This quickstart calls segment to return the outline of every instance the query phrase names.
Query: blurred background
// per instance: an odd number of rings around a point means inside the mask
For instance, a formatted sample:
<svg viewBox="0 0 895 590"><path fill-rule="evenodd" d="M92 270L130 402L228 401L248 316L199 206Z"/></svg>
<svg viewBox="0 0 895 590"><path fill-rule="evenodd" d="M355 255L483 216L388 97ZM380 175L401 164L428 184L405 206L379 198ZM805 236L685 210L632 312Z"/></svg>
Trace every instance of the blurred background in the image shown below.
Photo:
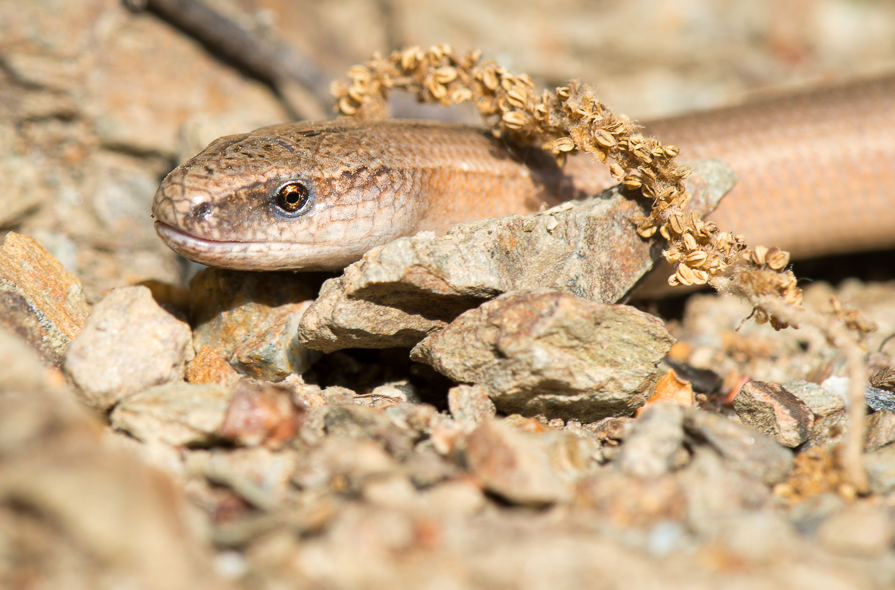
<svg viewBox="0 0 895 590"><path fill-rule="evenodd" d="M181 284L188 267L162 245L154 234L148 208L158 183L171 168L216 137L290 119L295 111L267 84L219 58L217 53L136 0L128 7L119 0L0 0L0 231L14 230L33 236L82 279L93 302L114 287L149 279ZM525 2L502 0L204 0L208 6L259 39L292 46L326 77L341 76L350 65L364 62L373 51L387 52L402 46L447 43L462 51L477 48L512 71L529 73L538 85L554 86L574 77L591 84L615 111L643 120L743 101L760 94L895 71L895 4L889 0L648 0L548 0ZM398 114L415 113L404 101Z"/></svg>

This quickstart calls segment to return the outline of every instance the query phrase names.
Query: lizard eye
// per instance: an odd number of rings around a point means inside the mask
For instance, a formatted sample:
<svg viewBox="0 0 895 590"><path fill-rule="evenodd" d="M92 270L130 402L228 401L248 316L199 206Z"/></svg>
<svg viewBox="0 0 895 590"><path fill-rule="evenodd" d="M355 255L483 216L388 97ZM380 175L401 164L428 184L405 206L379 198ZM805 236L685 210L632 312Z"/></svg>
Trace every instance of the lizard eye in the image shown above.
<svg viewBox="0 0 895 590"><path fill-rule="evenodd" d="M285 212L291 214L298 212L305 206L309 198L309 191L306 185L296 181L292 181L284 184L277 189L276 196L276 205Z"/></svg>

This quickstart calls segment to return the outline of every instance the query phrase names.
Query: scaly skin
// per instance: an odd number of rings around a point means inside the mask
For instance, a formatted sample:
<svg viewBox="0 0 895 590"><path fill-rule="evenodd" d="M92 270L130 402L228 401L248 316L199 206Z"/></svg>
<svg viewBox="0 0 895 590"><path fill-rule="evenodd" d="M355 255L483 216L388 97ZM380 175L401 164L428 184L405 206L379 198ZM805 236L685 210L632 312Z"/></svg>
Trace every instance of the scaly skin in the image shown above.
<svg viewBox="0 0 895 590"><path fill-rule="evenodd" d="M170 173L159 189L152 204L158 233L169 246L187 258L213 266L253 270L342 268L376 245L424 230L442 232L455 223L479 218L536 212L541 206L594 193L609 185L610 176L587 156L571 159L564 169L558 169L551 157L535 149L516 150L469 127L404 121L364 122L338 121L278 125L216 140L207 149ZM722 157L731 164L741 180L711 217L723 229L745 234L749 243L781 247L800 257L895 246L895 76L885 79L800 94L647 124L647 132L680 147L682 157ZM277 189L294 180L308 189L307 203L293 214L277 207Z"/></svg>

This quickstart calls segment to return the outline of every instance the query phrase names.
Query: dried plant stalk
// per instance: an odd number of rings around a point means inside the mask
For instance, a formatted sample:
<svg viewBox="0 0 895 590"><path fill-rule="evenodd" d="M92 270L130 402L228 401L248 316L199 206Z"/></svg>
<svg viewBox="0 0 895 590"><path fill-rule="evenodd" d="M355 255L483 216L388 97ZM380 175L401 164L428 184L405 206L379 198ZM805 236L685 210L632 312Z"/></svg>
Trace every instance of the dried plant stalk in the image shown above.
<svg viewBox="0 0 895 590"><path fill-rule="evenodd" d="M860 321L844 322L842 309L829 318L801 309L802 293L789 266L789 252L760 246L747 250L744 237L720 230L714 223L705 221L695 212L682 210L690 198L683 185L690 169L675 162L679 148L639 134L639 126L623 115L617 115L597 98L589 86L575 82L539 94L527 74L514 75L491 60L482 60L479 50L460 55L447 45L438 45L425 50L413 46L384 57L376 53L365 66L353 66L348 72L348 79L336 81L331 85L338 113L363 119L378 119L387 116L386 101L393 88L415 93L419 101L449 106L472 100L494 133L520 145L535 144L552 153L562 164L569 153L587 151L609 166L612 175L628 188L639 189L654 202L649 216L637 219L636 232L646 239L658 232L669 242L663 254L676 270L668 282L672 285L710 285L720 292L741 296L753 306L752 318L759 323L769 322L777 330L796 323L809 323L822 329L830 342L846 349L852 386L851 426L844 463L853 484L860 492L868 486L860 460L863 425L863 386L866 382L860 339L869 323Z"/></svg>

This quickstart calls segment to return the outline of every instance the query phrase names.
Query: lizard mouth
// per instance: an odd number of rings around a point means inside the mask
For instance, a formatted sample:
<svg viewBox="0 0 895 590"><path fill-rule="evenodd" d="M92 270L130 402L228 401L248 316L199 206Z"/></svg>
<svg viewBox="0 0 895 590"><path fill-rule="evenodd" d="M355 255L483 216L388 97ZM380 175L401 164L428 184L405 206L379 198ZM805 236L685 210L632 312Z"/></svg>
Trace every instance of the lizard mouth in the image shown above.
<svg viewBox="0 0 895 590"><path fill-rule="evenodd" d="M161 221L156 221L154 225L157 234L167 246L182 256L195 262L212 266L230 267L227 263L240 251L251 245L250 243L243 243L211 240L194 236Z"/></svg>
<svg viewBox="0 0 895 590"><path fill-rule="evenodd" d="M283 242L252 242L218 241L192 235L159 220L154 223L156 233L167 246L183 257L195 262L208 266L238 270L340 270L361 256L358 255L347 259L334 248Z"/></svg>

